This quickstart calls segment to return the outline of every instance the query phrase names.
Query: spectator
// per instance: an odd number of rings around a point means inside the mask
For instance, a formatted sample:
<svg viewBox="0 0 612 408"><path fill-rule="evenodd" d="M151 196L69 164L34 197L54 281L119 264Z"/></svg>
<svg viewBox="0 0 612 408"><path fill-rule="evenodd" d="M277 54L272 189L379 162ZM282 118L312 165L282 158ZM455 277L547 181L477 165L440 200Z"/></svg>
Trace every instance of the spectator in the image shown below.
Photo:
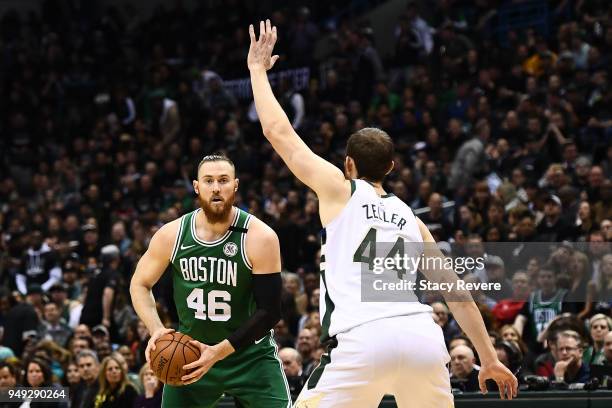
<svg viewBox="0 0 612 408"><path fill-rule="evenodd" d="M95 398L95 408L106 407L128 407L132 406L138 393L135 388L128 380L127 375L120 361L112 356L108 356L102 362L100 368L99 381L99 390Z"/></svg>
<svg viewBox="0 0 612 408"><path fill-rule="evenodd" d="M560 198L555 195L551 195L545 200L544 209L544 217L537 227L538 240L544 242L560 242L571 237L574 234L570 231L570 227L561 216L562 204Z"/></svg>
<svg viewBox="0 0 612 408"><path fill-rule="evenodd" d="M158 91L151 94L151 107L154 120L152 124L159 132L165 145L169 145L174 142L180 131L181 127L179 109L176 101L166 97L164 97L163 92Z"/></svg>
<svg viewBox="0 0 612 408"><path fill-rule="evenodd" d="M563 301L566 291L562 289L557 289L556 282L556 278L553 272L547 269L540 269L538 276L538 283L539 289L533 292L517 316L514 322L514 326L521 335L531 349L538 353L542 351L542 345L537 340L538 336L542 333L546 326L558 315L566 311L563 307L569 307Z"/></svg>
<svg viewBox="0 0 612 408"><path fill-rule="evenodd" d="M284 319L280 319L277 323L274 328L274 339L277 344L282 348L291 347L295 345L295 341L294 337L290 334L287 326Z"/></svg>
<svg viewBox="0 0 612 408"><path fill-rule="evenodd" d="M589 319L589 328L591 341L591 345L584 350L582 359L586 365L601 365L606 359L604 352L604 340L607 335L612 329L612 319L604 314L596 314Z"/></svg>
<svg viewBox="0 0 612 408"><path fill-rule="evenodd" d="M583 350L581 338L579 334L570 330L558 332L556 344L559 358L554 367L554 379L559 382L573 383L577 382L584 383L589 379L589 368L583 361L582 356Z"/></svg>
<svg viewBox="0 0 612 408"><path fill-rule="evenodd" d="M14 365L9 363L5 361L0 361L0 392L4 392L8 389L18 386L19 382L19 372L18 368Z"/></svg>
<svg viewBox="0 0 612 408"><path fill-rule="evenodd" d="M75 392L81 381L81 379L78 365L76 363L73 359L68 364L65 371L63 385L69 387L69 397L72 402L74 399Z"/></svg>
<svg viewBox="0 0 612 408"><path fill-rule="evenodd" d="M377 81L383 78L384 72L383 65L380 56L373 43L374 35L372 28L368 27L364 27L359 32L354 34L355 41L355 45L358 51L355 57L356 62L354 64L356 68L354 73L353 82L356 86L353 89L353 97L360 102L362 106L366 106L371 99L373 84Z"/></svg>
<svg viewBox="0 0 612 408"><path fill-rule="evenodd" d="M111 323L111 313L118 277L117 272L120 260L119 255L119 249L113 245L106 245L101 251L102 269L94 271L94 276L91 276L87 288L87 293L81 315L80 323L86 324L91 327L101 324L110 329Z"/></svg>
<svg viewBox="0 0 612 408"><path fill-rule="evenodd" d="M96 258L98 255L101 247L99 241L99 236L98 229L97 225L92 223L88 223L81 228L82 232L82 240L79 245L79 256L85 260L89 258Z"/></svg>
<svg viewBox="0 0 612 408"><path fill-rule="evenodd" d="M597 299L599 299L602 307L608 312L612 306L612 254L605 254L602 258L599 264L600 268L599 276L597 282L597 293L598 291Z"/></svg>
<svg viewBox="0 0 612 408"><path fill-rule="evenodd" d="M447 306L443 303L439 302L436 302L431 305L433 309L433 312L437 318L436 322L442 329L444 335L445 341L448 344L451 339L457 336L461 332L456 322L452 317Z"/></svg>
<svg viewBox="0 0 612 408"><path fill-rule="evenodd" d="M162 395L163 386L150 367L149 363L145 363L141 368L139 374L139 378L144 390L144 392L137 396L134 401L133 408L157 408L161 407Z"/></svg>
<svg viewBox="0 0 612 408"><path fill-rule="evenodd" d="M49 337L61 347L65 347L69 338L72 334L72 331L61 318L60 311L56 303L52 302L47 302L44 307L44 318L43 325L44 327L42 331L43 335Z"/></svg>
<svg viewBox="0 0 612 408"><path fill-rule="evenodd" d="M288 382L292 399L294 401L296 400L304 385L306 378L303 374L302 356L298 351L292 348L284 348L279 351L279 357L283 364L283 369Z"/></svg>
<svg viewBox="0 0 612 408"><path fill-rule="evenodd" d="M26 296L28 286L35 284L41 285L42 289L46 291L55 283L60 281L61 277L61 270L58 266L56 260L55 255L49 246L43 240L43 236L41 231L37 230L31 233L30 238L31 243L22 261L21 268L22 271L16 275L16 285L19 291Z"/></svg>
<svg viewBox="0 0 612 408"><path fill-rule="evenodd" d="M487 276L489 283L500 283L500 290L489 291L489 295L496 301L512 297L512 284L506 277L504 261L498 256L494 255L490 255L484 259L484 263Z"/></svg>
<svg viewBox="0 0 612 408"><path fill-rule="evenodd" d="M303 329L299 334L297 340L297 350L301 356L302 364L302 370L305 376L308 377L314 368L313 363L312 354L316 348L317 339L312 332L308 329Z"/></svg>
<svg viewBox="0 0 612 408"><path fill-rule="evenodd" d="M476 134L474 137L462 144L454 159L448 184L449 188L454 189L469 185L473 182L473 176L481 170L481 166L485 161L485 156L484 148L490 136L490 128L488 122L483 119L476 125Z"/></svg>
<svg viewBox="0 0 612 408"><path fill-rule="evenodd" d="M437 193L432 193L429 197L428 204L429 210L430 211L419 217L430 230L437 232L436 237L438 241L447 241L452 232L452 227L449 221L447 220L442 207L442 196Z"/></svg>
<svg viewBox="0 0 612 408"><path fill-rule="evenodd" d="M113 224L111 232L111 238L112 244L117 246L119 248L121 255L125 255L132 243L130 239L127 235L125 224L123 221L119 221Z"/></svg>
<svg viewBox="0 0 612 408"><path fill-rule="evenodd" d="M478 374L478 370L475 366L475 358L472 349L464 345L459 345L450 350L450 355L451 361L450 365L451 373L451 383L454 388L459 388L465 392L479 391Z"/></svg>
<svg viewBox="0 0 612 408"><path fill-rule="evenodd" d="M100 373L100 364L97 356L95 352L89 349L86 349L79 352L76 357L76 361L78 365L81 381L74 394L74 399L72 402L72 407L81 408L87 408L95 406L96 398L100 385L98 379L98 374ZM103 376L105 371L101 371Z"/></svg>
<svg viewBox="0 0 612 408"><path fill-rule="evenodd" d="M590 233L594 225L594 215L591 210L591 204L587 201L581 201L579 205L578 210L574 224L574 235L577 240L586 240L587 235Z"/></svg>
<svg viewBox="0 0 612 408"><path fill-rule="evenodd" d="M68 343L68 348L73 356L78 356L79 353L84 350L93 350L94 346L93 341L91 337L78 337L75 335Z"/></svg>
<svg viewBox="0 0 612 408"><path fill-rule="evenodd" d="M516 375L519 382L523 382L522 375L517 372L522 369L521 365L523 360L523 355L517 343L510 341L502 340L498 340L494 345L497 355L500 361L512 372Z"/></svg>
<svg viewBox="0 0 612 408"><path fill-rule="evenodd" d="M53 383L51 370L48 364L44 361L37 358L29 360L26 364L26 369L24 385L25 387L38 388L57 388L57 386ZM52 408L56 407L61 408L69 406L63 402L50 402L48 403L41 403L40 406ZM36 407L38 403L32 403L31 406Z"/></svg>
<svg viewBox="0 0 612 408"><path fill-rule="evenodd" d="M94 347L97 348L100 344L105 343L110 345L110 335L109 331L105 326L100 324L96 326L92 329L92 338L94 343Z"/></svg>
<svg viewBox="0 0 612 408"><path fill-rule="evenodd" d="M142 388L142 384L138 375L138 374L130 372L128 362L122 353L118 351L115 351L109 354L114 358L121 364L123 370L126 374L128 383L129 381L139 393Z"/></svg>
<svg viewBox="0 0 612 408"><path fill-rule="evenodd" d="M603 360L603 365L612 366L612 331L611 331L607 333L604 339L604 354L605 360Z"/></svg>
<svg viewBox="0 0 612 408"><path fill-rule="evenodd" d="M530 294L529 278L526 272L522 271L516 271L512 278L512 294L510 298L506 298L501 300L493 307L492 312L499 324L511 324L515 321L516 317L524 305Z"/></svg>
<svg viewBox="0 0 612 408"><path fill-rule="evenodd" d="M294 129L299 130L304 120L305 112L304 99L301 94L293 89L293 87L288 78L282 78L279 82L279 87L278 91L279 97L279 101L283 107L284 110L287 114Z"/></svg>
<svg viewBox="0 0 612 408"><path fill-rule="evenodd" d="M41 360L35 359L26 362L25 367L26 375L25 377L24 386L36 388L43 387L47 387L51 385L51 378L52 374L50 368L46 363Z"/></svg>
<svg viewBox="0 0 612 408"><path fill-rule="evenodd" d="M292 295L295 300L296 305L298 314L301 315L306 312L307 302L308 302L307 295L303 293L300 286L301 284L299 277L296 274L287 273L283 274L284 286L284 290L291 295Z"/></svg>
<svg viewBox="0 0 612 408"><path fill-rule="evenodd" d="M82 291L82 287L80 279L83 271L83 267L79 259L80 259L77 253L71 253L68 258L64 262L62 269L62 283L64 283L67 291L67 300L76 301L80 296ZM61 302L54 300L62 310L62 315L68 322L71 308L65 300ZM54 291L50 289L52 298Z"/></svg>
<svg viewBox="0 0 612 408"><path fill-rule="evenodd" d="M569 265L569 281L567 286L568 292L565 299L569 302L572 302L573 308L573 312L577 314L580 319L587 317L592 307L592 302L594 299L594 294L596 287L594 283L588 282L591 275L590 265L588 257L585 253L576 250L568 261Z"/></svg>
<svg viewBox="0 0 612 408"><path fill-rule="evenodd" d="M3 344L10 348L17 356L21 356L23 349L23 343L26 333L37 330L39 319L35 309L29 302L24 302L19 295L13 295L10 299L11 308L7 313L4 320L4 331ZM10 327L10 331L5 329Z"/></svg>
<svg viewBox="0 0 612 408"><path fill-rule="evenodd" d="M502 326L499 332L501 336L501 340L511 342L517 344L523 356L527 359L527 354L530 352L527 346L523 341L520 336L515 327L510 324ZM531 364L526 364L528 368ZM531 363L534 361L529 361Z"/></svg>

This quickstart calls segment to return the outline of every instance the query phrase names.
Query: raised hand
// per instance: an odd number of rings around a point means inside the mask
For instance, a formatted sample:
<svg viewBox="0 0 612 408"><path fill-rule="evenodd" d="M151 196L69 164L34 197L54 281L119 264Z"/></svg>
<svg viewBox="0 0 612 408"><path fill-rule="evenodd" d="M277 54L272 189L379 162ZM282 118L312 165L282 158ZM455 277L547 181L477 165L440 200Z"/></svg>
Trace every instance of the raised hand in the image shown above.
<svg viewBox="0 0 612 408"><path fill-rule="evenodd" d="M277 38L277 34L276 27L272 27L269 19L264 22L260 21L260 31L259 40L256 39L254 27L253 25L249 25L250 45L247 61L247 63L249 70L255 70L260 69L267 70L271 69L280 56L276 55L271 55Z"/></svg>

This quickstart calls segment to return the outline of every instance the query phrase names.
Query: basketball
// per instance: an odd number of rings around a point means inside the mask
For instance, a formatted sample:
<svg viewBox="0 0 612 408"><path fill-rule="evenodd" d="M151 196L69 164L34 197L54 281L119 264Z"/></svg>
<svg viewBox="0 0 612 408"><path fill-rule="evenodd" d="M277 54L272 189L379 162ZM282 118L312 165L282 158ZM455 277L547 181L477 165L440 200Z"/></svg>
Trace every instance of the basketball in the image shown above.
<svg viewBox="0 0 612 408"><path fill-rule="evenodd" d="M177 332L173 332L164 335L157 340L155 344L156 348L151 353L151 368L159 380L164 383L173 386L183 386L181 378L188 373L183 368L183 366L197 360L200 356L200 350L188 343L193 339L188 335Z"/></svg>

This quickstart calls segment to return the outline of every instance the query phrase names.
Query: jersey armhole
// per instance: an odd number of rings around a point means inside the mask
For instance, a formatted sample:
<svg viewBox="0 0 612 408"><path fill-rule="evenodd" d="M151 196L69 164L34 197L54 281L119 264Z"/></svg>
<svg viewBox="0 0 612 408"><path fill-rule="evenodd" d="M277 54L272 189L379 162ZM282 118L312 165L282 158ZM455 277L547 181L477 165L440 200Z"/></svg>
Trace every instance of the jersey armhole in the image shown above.
<svg viewBox="0 0 612 408"><path fill-rule="evenodd" d="M325 228L329 228L334 224L335 224L340 217L346 212L348 207L350 206L356 191L357 187L357 183L355 179L350 179L351 194L348 200L342 209L330 222L323 226Z"/></svg>
<svg viewBox="0 0 612 408"><path fill-rule="evenodd" d="M178 251L180 241L181 242L184 226L185 215L182 215L180 219L180 225L178 231L173 248L170 260L170 263L174 263L175 258Z"/></svg>
<svg viewBox="0 0 612 408"><path fill-rule="evenodd" d="M252 265L248 258L248 255L246 249L246 238L247 234L246 232L241 234L241 253L243 261L247 267L251 270L253 269ZM248 227L252 218L252 214L248 214L244 223L244 229L248 230Z"/></svg>

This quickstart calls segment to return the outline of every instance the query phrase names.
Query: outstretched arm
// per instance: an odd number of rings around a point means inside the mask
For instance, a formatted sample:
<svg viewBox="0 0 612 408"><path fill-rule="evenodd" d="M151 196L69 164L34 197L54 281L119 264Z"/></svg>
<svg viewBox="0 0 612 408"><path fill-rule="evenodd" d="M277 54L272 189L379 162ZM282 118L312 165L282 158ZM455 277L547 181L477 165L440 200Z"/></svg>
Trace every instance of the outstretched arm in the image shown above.
<svg viewBox="0 0 612 408"><path fill-rule="evenodd" d="M346 183L343 173L335 166L313 153L295 132L287 116L275 97L267 77L267 70L271 69L279 55L272 56L273 48L277 38L276 27L272 27L269 20L260 23L260 33L259 40L256 40L253 24L249 28L251 42L248 57L248 65L257 113L261 123L264 135L295 176L318 194L319 198L325 197L332 198L338 195L339 190L343 189Z"/></svg>

